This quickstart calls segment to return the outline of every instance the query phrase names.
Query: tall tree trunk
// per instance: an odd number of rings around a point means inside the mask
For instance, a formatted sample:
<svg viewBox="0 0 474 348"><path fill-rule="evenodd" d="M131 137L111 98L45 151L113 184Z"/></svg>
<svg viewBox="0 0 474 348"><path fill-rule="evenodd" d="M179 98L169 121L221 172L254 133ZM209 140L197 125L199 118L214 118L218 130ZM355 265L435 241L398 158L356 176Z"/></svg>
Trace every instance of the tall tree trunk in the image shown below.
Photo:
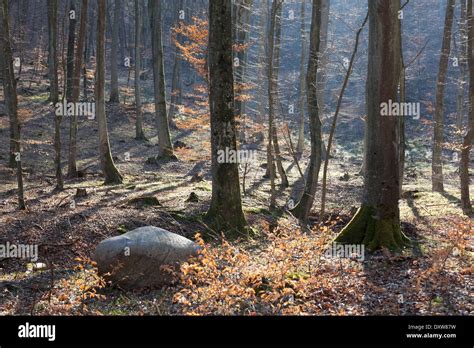
<svg viewBox="0 0 474 348"><path fill-rule="evenodd" d="M151 3L152 2L148 1L148 4L143 6L143 28L144 26L143 36L144 36L143 40L144 44L152 41L152 16ZM148 56L144 54L142 64L143 69L153 69L153 57L146 57Z"/></svg>
<svg viewBox="0 0 474 348"><path fill-rule="evenodd" d="M459 55L459 59L460 75L458 84L457 105L456 130L460 133L462 129L464 116L465 88L467 68L467 38L468 34L467 23L467 15L466 0L461 0L461 13L459 23L459 47L460 51L458 55Z"/></svg>
<svg viewBox="0 0 474 348"><path fill-rule="evenodd" d="M129 5L128 1L126 1L121 3L120 10L120 14L119 12L120 17L119 22L124 24L119 26L119 41L118 39L119 46L120 56L120 60L122 63L127 56L132 57L131 47L129 43L128 33L132 31L127 27L125 17L125 12L129 12ZM127 47L129 51L127 53Z"/></svg>
<svg viewBox="0 0 474 348"><path fill-rule="evenodd" d="M70 99L71 103L78 103L80 98L80 77L82 66L83 50L84 52L86 34L87 24L88 0L82 0L79 34L76 55L76 60L72 74L72 91ZM74 113L72 116L70 124L68 168L68 176L73 178L77 177L77 143L78 121L78 116Z"/></svg>
<svg viewBox="0 0 474 348"><path fill-rule="evenodd" d="M58 75L57 71L58 67L57 48L57 13L58 7L57 0L48 0L48 31L49 37L48 50L48 75L50 86L50 94L49 99L54 105L59 99Z"/></svg>
<svg viewBox="0 0 474 348"><path fill-rule="evenodd" d="M266 68L265 68L267 52L267 45L268 41L267 34L267 29L268 5L266 0L260 0L263 4L261 11L259 24L260 28L259 39L258 62L258 77L259 77L257 85L258 85L258 97L257 104L258 102L257 122L263 123L265 116L265 91L266 87L264 82L266 73Z"/></svg>
<svg viewBox="0 0 474 348"><path fill-rule="evenodd" d="M174 62L172 79L171 94L169 110L169 122L170 126L176 128L174 118L176 111L177 105L181 103L182 95L182 81L181 74L182 60L179 51L178 45L176 43L174 46ZM180 21L179 17L179 13L182 9L184 12L183 5L183 0L180 0L177 4L179 8L175 9L176 14L174 19L173 24L175 24ZM175 38L176 42L181 42L181 34L177 34Z"/></svg>
<svg viewBox="0 0 474 348"><path fill-rule="evenodd" d="M244 0L245 11L245 15L242 16L241 22L243 28L245 28L245 36L243 37L243 41L244 45L248 45L250 37L251 27L251 15L254 8L254 0ZM247 46L243 52L243 61L242 68L241 83L245 84L248 78L247 76L249 67L248 61L249 49ZM246 113L247 109L247 104L246 100L241 100L241 114L243 117L243 124L245 124ZM242 93L246 93L243 89ZM244 129L244 127L241 128Z"/></svg>
<svg viewBox="0 0 474 348"><path fill-rule="evenodd" d="M61 89L62 89L62 99L66 99L67 71L67 55L66 48L67 44L66 35L66 24L69 17L68 13L68 9L69 5L67 1L63 2L64 6L61 12L61 7L60 7L62 3L58 1L58 7L59 13L64 13L60 26L61 28L59 43L60 46L61 64L62 77L59 75Z"/></svg>
<svg viewBox="0 0 474 348"><path fill-rule="evenodd" d="M239 46L247 45L250 32L250 17L253 0L236 0L235 3L235 35L235 43ZM238 58L238 64L235 69L235 81L238 86L245 82L244 76L247 62L247 53L248 49L247 48L243 50L239 50L236 54L236 58ZM244 102L239 99L235 101L236 107L236 113L239 117L243 115Z"/></svg>
<svg viewBox="0 0 474 348"><path fill-rule="evenodd" d="M281 39L282 27L282 22L283 0L277 11L275 21L275 38L271 37L270 39L275 41L273 58L274 56L274 61L272 79L269 79L269 83L272 84L272 90L275 95L273 99L275 106L271 110L276 112L273 115L273 124L272 131L273 143L277 168L281 181L281 187L288 187L289 185L288 181L282 162L282 158L278 139L277 112L277 105L279 105L281 111L281 106L278 86L280 66Z"/></svg>
<svg viewBox="0 0 474 348"><path fill-rule="evenodd" d="M455 0L448 0L446 10L444 31L440 59L436 90L436 102L434 122L433 152L432 157L432 190L436 192L444 192L443 176L442 155L444 136L444 92L448 62L450 52L452 27L454 12Z"/></svg>
<svg viewBox="0 0 474 348"><path fill-rule="evenodd" d="M318 104L322 121L322 127L324 127L325 103L325 89L327 77L327 65L329 58L329 54L327 50L328 41L327 43L328 35L329 24L330 4L330 0L322 0L321 7L321 21L320 44L319 52L320 60L318 68L317 85L317 92ZM326 147L323 139L321 143L322 145L322 159L324 160L326 157Z"/></svg>
<svg viewBox="0 0 474 348"><path fill-rule="evenodd" d="M227 236L234 236L246 229L247 224L242 209L238 168L238 163L222 163L218 159L220 151L237 151L236 136L236 123L234 113L234 87L232 49L232 29L231 0L209 1L209 34L208 53L209 75L209 99L211 119L211 142L212 162L211 166L212 176L212 198L207 217L216 227L219 232L224 228Z"/></svg>
<svg viewBox="0 0 474 348"><path fill-rule="evenodd" d="M91 22L88 41L89 46L87 50L88 54L89 54L88 59L89 61L91 57L91 56L95 56L95 47L94 43L96 42L96 34L97 30L96 25L96 21L92 20ZM95 15L97 7L96 1L92 1L94 2L91 2L90 10L90 14L91 16Z"/></svg>
<svg viewBox="0 0 474 348"><path fill-rule="evenodd" d="M8 167L14 170L17 166L17 164L15 156L15 137L14 122L11 121L11 113L9 112L10 121L9 124L9 156ZM2 66L1 68L1 72L0 77L2 80L2 84L3 82L3 78L4 69L7 69ZM8 108L8 104L5 100L5 107ZM5 58L0 55L0 59ZM6 64L7 63L2 63L2 61L0 60L2 64ZM0 52L3 52L3 48L2 51ZM5 91L4 94L5 96Z"/></svg>
<svg viewBox="0 0 474 348"><path fill-rule="evenodd" d="M96 112L98 124L99 140L99 153L101 166L105 179L105 184L116 184L121 183L123 179L115 165L111 153L107 127L105 103L105 28L106 0L98 0L97 38L97 52L96 75L95 89L96 107Z"/></svg>
<svg viewBox="0 0 474 348"><path fill-rule="evenodd" d="M73 74L74 66L75 37L76 33L76 23L77 19L76 6L76 0L71 0L70 7L68 15L69 23L69 28L67 49L67 53L66 72L67 76L66 85L66 98L68 101L71 100L72 92Z"/></svg>
<svg viewBox="0 0 474 348"><path fill-rule="evenodd" d="M20 123L18 117L18 106L16 86L16 80L14 75L13 58L10 40L10 36L8 20L8 0L2 0L0 11L0 57L0 67L2 71L2 76L5 101L5 105L9 115L12 132L13 152L11 155L15 159L18 190L18 201L19 209L24 210L26 207L24 197L21 156L21 146Z"/></svg>
<svg viewBox="0 0 474 348"><path fill-rule="evenodd" d="M401 65L400 56L400 22L397 15L401 5L398 1L386 0L374 0L369 2L369 42L367 88L367 117L365 139L366 172L364 184L364 193L361 207L349 223L336 238L336 242L347 244L363 244L372 250L384 247L391 249L398 249L405 245L408 240L401 231L398 201L399 197L399 170L398 121L397 116L382 116L380 111L382 103L386 103L397 100L397 96Z"/></svg>
<svg viewBox="0 0 474 348"><path fill-rule="evenodd" d="M89 45L90 35L86 29L84 41L85 39L84 50L83 59L82 70L82 74L83 84L82 82L83 90L83 100L87 100L88 98L88 94L87 90L88 86L87 69L89 58L89 51L88 53ZM88 16L90 12L90 9L88 9Z"/></svg>
<svg viewBox="0 0 474 348"><path fill-rule="evenodd" d="M301 40L301 45L300 70L300 84L299 88L300 92L299 99L299 112L300 120L299 118L298 137L296 152L297 156L300 158L304 150L305 134L304 132L305 128L305 78L304 70L305 72L306 46L306 39L305 16L306 0L302 0L301 7L301 26L300 30Z"/></svg>
<svg viewBox="0 0 474 348"><path fill-rule="evenodd" d="M117 58L119 42L120 10L121 12L121 0L114 0L114 14L112 32L112 36L111 53L110 57L111 61L111 82L110 103L119 103L118 73Z"/></svg>
<svg viewBox="0 0 474 348"><path fill-rule="evenodd" d="M329 22L330 4L330 0L321 0L321 19L320 42L320 63L318 69L317 87L318 97L318 103L321 115L324 115L325 109L325 88L327 77L327 73L326 68L328 60L328 54L327 50L328 42L327 43L328 36Z"/></svg>
<svg viewBox="0 0 474 348"><path fill-rule="evenodd" d="M66 59L66 84L65 93L66 101L70 101L72 98L72 89L73 81L74 61L75 36L77 16L75 4L75 0L71 0L70 5L69 13L66 15L69 22L69 28L67 48ZM73 178L77 177L76 158L76 141L74 131L74 115L70 120L69 144L68 165L68 177Z"/></svg>
<svg viewBox="0 0 474 348"><path fill-rule="evenodd" d="M467 131L463 139L463 144L461 152L460 167L461 197L461 204L464 214L471 216L473 215L473 210L470 198L469 186L470 182L469 174L470 152L474 138L474 57L473 53L474 45L474 19L472 11L472 0L468 0L467 10L468 20L468 53L469 75L469 88L470 106Z"/></svg>
<svg viewBox="0 0 474 348"><path fill-rule="evenodd" d="M57 47L57 17L58 5L57 0L48 0L48 33L49 41L48 48L49 46L48 59L48 71L50 86L50 100L54 107L59 100L58 68ZM61 144L60 127L62 119L62 115L54 115L55 126L54 135L54 142L55 156L54 160L55 166L56 188L62 190L64 185L63 182L63 178L61 166Z"/></svg>
<svg viewBox="0 0 474 348"><path fill-rule="evenodd" d="M307 220L313 204L317 187L322 158L322 145L321 122L319 114L319 108L317 98L317 88L318 60L320 41L321 17L321 0L313 0L312 15L312 20L310 34L310 46L308 67L306 79L306 83L308 110L310 121L311 147L311 151L308 174L304 191L300 200L292 210L292 213L301 220Z"/></svg>
<svg viewBox="0 0 474 348"><path fill-rule="evenodd" d="M269 54L272 58L271 66L267 64L268 87L269 93L273 93L269 97L269 135L273 138L268 142L267 151L267 163L272 162L272 168L268 164L266 171L265 177L272 177L270 170L274 170L273 166L276 164L281 180L281 187L288 187L288 180L283 166L278 139L277 126L277 117L278 104L281 108L278 90L279 69L280 61L281 33L281 20L283 4L283 1L277 2L272 7L271 28L269 38ZM274 177L276 176L274 172Z"/></svg>
<svg viewBox="0 0 474 348"><path fill-rule="evenodd" d="M349 81L350 76L352 71L354 62L357 52L361 33L368 19L368 12L361 26L357 32L354 47L346 74L337 102L335 113L332 122L330 133L328 139L327 151L326 152L327 154L324 159L323 176L322 181L321 198L320 221L321 223L324 219L326 199L327 177L328 166L329 162L332 144L336 129L339 112L341 107L344 94Z"/></svg>
<svg viewBox="0 0 474 348"><path fill-rule="evenodd" d="M400 180L399 189L399 194L401 195L403 191L404 172L405 166L405 151L406 147L405 130L405 118L400 116L398 120L399 124L399 176ZM402 34L401 19L399 19L400 23L399 37L400 45L399 44L400 52L400 66L399 89L399 102L402 104L406 102L406 68L404 60Z"/></svg>
<svg viewBox="0 0 474 348"><path fill-rule="evenodd" d="M165 80L164 63L163 52L162 35L161 0L152 1L152 39L153 61L154 86L156 119L157 125L159 150L158 157L169 158L175 158L171 141L168 118L167 115L166 101Z"/></svg>
<svg viewBox="0 0 474 348"><path fill-rule="evenodd" d="M21 0L18 6L19 37L18 38L18 46L20 62L20 65L18 69L17 80L19 80L21 76L23 69L24 54L25 44L25 39L27 28L28 11L29 5L29 0Z"/></svg>
<svg viewBox="0 0 474 348"><path fill-rule="evenodd" d="M137 140L146 140L143 130L143 118L142 114L141 91L141 83L140 79L141 65L141 49L142 41L141 37L142 31L142 25L141 0L135 0L135 94L136 116L136 122L135 127Z"/></svg>
<svg viewBox="0 0 474 348"><path fill-rule="evenodd" d="M403 191L403 187L405 164L406 135L405 128L405 118L400 116L398 120L399 124L399 171L400 183L399 187L400 191L400 196ZM403 55L401 58L401 67L399 83L400 85L399 99L400 103L405 103L406 99L406 74L405 76L406 71L403 59Z"/></svg>
<svg viewBox="0 0 474 348"><path fill-rule="evenodd" d="M273 135L275 108L275 103L274 98L275 98L274 68L274 47L275 43L274 39L277 14L279 11L279 7L281 8L283 4L282 0L272 1L272 5L270 17L270 22L268 46L268 60L267 69L268 83L269 115L267 155L267 171L266 176L270 177L270 184L271 188L270 197L270 209L274 209L276 206L275 185L276 167L275 169L273 150L274 152L274 147L273 143L274 139Z"/></svg>

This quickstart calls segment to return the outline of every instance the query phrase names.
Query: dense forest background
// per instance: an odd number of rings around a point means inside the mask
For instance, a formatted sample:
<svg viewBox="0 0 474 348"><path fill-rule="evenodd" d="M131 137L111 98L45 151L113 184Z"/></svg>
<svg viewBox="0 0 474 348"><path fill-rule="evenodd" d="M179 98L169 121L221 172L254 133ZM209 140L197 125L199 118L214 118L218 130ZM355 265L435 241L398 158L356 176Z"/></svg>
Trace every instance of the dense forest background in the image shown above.
<svg viewBox="0 0 474 348"><path fill-rule="evenodd" d="M272 314L472 314L472 212L474 65L472 0L361 1L347 0L236 0L232 1L154 0L1 0L0 33L0 245L12 244L37 246L40 254L34 261L0 254L0 314L240 314L249 315ZM127 281L106 274L98 245L112 237L134 238L131 231L151 225L187 238L187 242L155 239L141 230L149 241L119 261L130 267ZM328 257L334 243L365 246L361 256ZM180 256L190 239L200 255L175 268L159 267ZM412 114L383 116L380 109L388 101L413 106ZM168 246L165 258L156 242ZM228 153L236 150L238 160L232 160Z"/></svg>

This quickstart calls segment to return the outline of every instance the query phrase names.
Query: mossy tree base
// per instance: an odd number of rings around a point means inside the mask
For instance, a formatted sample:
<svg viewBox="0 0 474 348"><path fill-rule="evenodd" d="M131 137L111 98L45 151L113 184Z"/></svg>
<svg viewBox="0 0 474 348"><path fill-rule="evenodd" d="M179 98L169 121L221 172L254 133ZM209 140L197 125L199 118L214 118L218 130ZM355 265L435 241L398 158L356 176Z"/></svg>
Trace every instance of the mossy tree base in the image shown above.
<svg viewBox="0 0 474 348"><path fill-rule="evenodd" d="M146 161L146 164L159 164L159 162L164 162L179 161L178 157L173 153L164 153L153 157L149 157Z"/></svg>
<svg viewBox="0 0 474 348"><path fill-rule="evenodd" d="M250 237L253 232L248 225L244 215L243 214L237 214L230 216L224 217L217 212L216 210L210 209L204 217L204 220L210 229L211 229L218 234L223 233L227 239L247 238Z"/></svg>
<svg viewBox="0 0 474 348"><path fill-rule="evenodd" d="M168 161L177 161L179 160L177 156L173 153L166 153L159 156L158 157L159 160Z"/></svg>
<svg viewBox="0 0 474 348"><path fill-rule="evenodd" d="M294 208L290 210L291 214L301 221L305 221L307 218L308 213L306 208L302 202L301 200Z"/></svg>
<svg viewBox="0 0 474 348"><path fill-rule="evenodd" d="M123 178L119 173L118 176L111 177L107 178L104 182L104 185L119 185L123 183Z"/></svg>
<svg viewBox="0 0 474 348"><path fill-rule="evenodd" d="M148 142L149 140L142 131L140 134L139 132L139 134L135 136L135 140L139 141L143 141Z"/></svg>
<svg viewBox="0 0 474 348"><path fill-rule="evenodd" d="M176 155L174 153L173 148L171 144L167 145L169 146L161 146L160 144L160 149L157 156L157 159L162 160L176 160L178 159Z"/></svg>
<svg viewBox="0 0 474 348"><path fill-rule="evenodd" d="M363 244L371 251L382 248L387 248L391 250L399 250L409 245L409 239L405 236L401 230L398 219L376 219L374 216L374 209L369 206L363 205L335 239L335 243L348 244Z"/></svg>
<svg viewBox="0 0 474 348"><path fill-rule="evenodd" d="M115 185L122 184L123 182L123 177L120 173L116 167L114 163L111 155L109 150L109 152L106 158L104 174L105 179L104 182L105 185Z"/></svg>

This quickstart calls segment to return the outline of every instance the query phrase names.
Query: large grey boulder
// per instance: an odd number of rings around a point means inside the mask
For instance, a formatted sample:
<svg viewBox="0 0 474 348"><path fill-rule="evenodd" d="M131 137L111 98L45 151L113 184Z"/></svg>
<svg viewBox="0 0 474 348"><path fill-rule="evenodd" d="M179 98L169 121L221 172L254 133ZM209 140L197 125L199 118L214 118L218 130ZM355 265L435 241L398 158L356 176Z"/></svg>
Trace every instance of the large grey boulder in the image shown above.
<svg viewBox="0 0 474 348"><path fill-rule="evenodd" d="M97 245L93 258L97 263L99 274L106 275L106 279L124 288L156 287L168 284L172 281L171 274L160 267L166 265L177 267L181 262L186 261L189 257L197 255L198 245L186 238L163 229L151 226L138 228L122 235L106 239Z"/></svg>

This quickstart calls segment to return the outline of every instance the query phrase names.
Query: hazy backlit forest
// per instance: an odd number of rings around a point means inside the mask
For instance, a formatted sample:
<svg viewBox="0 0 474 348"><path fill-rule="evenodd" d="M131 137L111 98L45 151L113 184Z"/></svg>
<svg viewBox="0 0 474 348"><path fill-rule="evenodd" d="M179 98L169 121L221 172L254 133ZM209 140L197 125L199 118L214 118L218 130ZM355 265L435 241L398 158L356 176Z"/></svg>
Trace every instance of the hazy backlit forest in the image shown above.
<svg viewBox="0 0 474 348"><path fill-rule="evenodd" d="M47 0L0 0L0 291L0 315L474 315L473 221L474 57L474 17L472 0Z"/></svg>

